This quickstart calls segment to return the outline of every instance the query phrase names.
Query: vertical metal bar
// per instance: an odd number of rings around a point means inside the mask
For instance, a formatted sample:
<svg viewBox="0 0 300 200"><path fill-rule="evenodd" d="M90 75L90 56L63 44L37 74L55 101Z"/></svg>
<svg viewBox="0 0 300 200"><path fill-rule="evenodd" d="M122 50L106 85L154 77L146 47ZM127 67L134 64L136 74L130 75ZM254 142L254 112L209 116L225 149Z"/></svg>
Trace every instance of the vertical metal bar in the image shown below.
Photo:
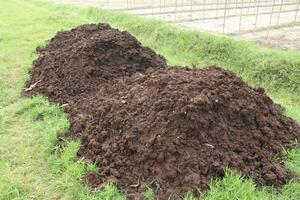
<svg viewBox="0 0 300 200"><path fill-rule="evenodd" d="M260 3L261 0L257 0L257 5L255 6L257 6L255 20L255 30L257 27L258 17L259 13Z"/></svg>
<svg viewBox="0 0 300 200"><path fill-rule="evenodd" d="M227 6L228 0L225 0L225 4L224 13L223 28L223 33L225 33L226 19Z"/></svg>
<svg viewBox="0 0 300 200"><path fill-rule="evenodd" d="M151 4L152 14L154 13L154 0L151 0Z"/></svg>
<svg viewBox="0 0 300 200"><path fill-rule="evenodd" d="M227 12L226 15L230 15L230 11L232 11L230 9L231 8L231 0L228 0L228 4L227 5L228 7L227 7ZM229 9L228 8L229 8Z"/></svg>
<svg viewBox="0 0 300 200"><path fill-rule="evenodd" d="M240 0L236 0L235 10L235 14L237 14L238 6L239 2L238 1Z"/></svg>
<svg viewBox="0 0 300 200"><path fill-rule="evenodd" d="M159 0L159 8L160 16L161 18L162 8L162 0Z"/></svg>
<svg viewBox="0 0 300 200"><path fill-rule="evenodd" d="M206 0L203 0L203 13L202 14L203 18L205 18L205 14L206 4Z"/></svg>
<svg viewBox="0 0 300 200"><path fill-rule="evenodd" d="M292 27L296 29L296 27L297 27L295 22L297 21L299 9L300 7L300 0L297 1L295 16L294 19L294 27ZM297 47L298 49L300 45L300 41L298 39L297 41Z"/></svg>
<svg viewBox="0 0 300 200"><path fill-rule="evenodd" d="M167 11L166 10L166 0L163 0L163 12ZM163 15L163 18L165 18L165 15Z"/></svg>
<svg viewBox="0 0 300 200"><path fill-rule="evenodd" d="M243 13L244 1L242 0L241 7L240 15L239 22L239 32L241 32L242 18Z"/></svg>
<svg viewBox="0 0 300 200"><path fill-rule="evenodd" d="M263 5L266 5L264 7L264 11L268 11L268 10L269 6L268 8L269 2L269 1L264 2L266 1L262 1Z"/></svg>
<svg viewBox="0 0 300 200"><path fill-rule="evenodd" d="M175 0L175 22L177 19L177 6L178 0Z"/></svg>
<svg viewBox="0 0 300 200"><path fill-rule="evenodd" d="M193 0L189 1L191 2L190 7L190 13L191 11L190 15L190 19L192 19L193 15Z"/></svg>
<svg viewBox="0 0 300 200"><path fill-rule="evenodd" d="M277 21L277 26L279 23L281 14L283 5L283 0L281 0L281 2L278 16Z"/></svg>
<svg viewBox="0 0 300 200"><path fill-rule="evenodd" d="M218 13L220 0L217 0L217 4L216 13L216 18L218 15Z"/></svg>
<svg viewBox="0 0 300 200"><path fill-rule="evenodd" d="M180 18L185 17L181 15L184 15L182 14L185 6L184 5L184 0L181 0L181 11Z"/></svg>
<svg viewBox="0 0 300 200"><path fill-rule="evenodd" d="M271 26L273 19L274 10L276 1L277 0L273 0L273 2L271 14L269 24L269 26Z"/></svg>
<svg viewBox="0 0 300 200"><path fill-rule="evenodd" d="M248 5L247 14L249 14L249 11L251 6L252 0L250 0Z"/></svg>
<svg viewBox="0 0 300 200"><path fill-rule="evenodd" d="M296 22L298 17L298 14L300 6L299 7L300 3L300 0L298 0L297 5L297 7L295 15L294 22Z"/></svg>
<svg viewBox="0 0 300 200"><path fill-rule="evenodd" d="M273 2L271 14L268 28L267 35L267 40L269 37L270 27L272 24L273 19L274 9L276 1L277 0L273 0Z"/></svg>

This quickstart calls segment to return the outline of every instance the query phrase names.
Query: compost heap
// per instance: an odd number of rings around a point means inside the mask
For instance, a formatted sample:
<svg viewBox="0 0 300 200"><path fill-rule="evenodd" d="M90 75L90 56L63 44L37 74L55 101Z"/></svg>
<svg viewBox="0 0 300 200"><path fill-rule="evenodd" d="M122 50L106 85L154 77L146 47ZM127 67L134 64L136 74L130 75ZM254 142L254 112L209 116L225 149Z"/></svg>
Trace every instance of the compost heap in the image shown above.
<svg viewBox="0 0 300 200"><path fill-rule="evenodd" d="M122 32L116 29L111 28L108 24L98 24L100 25L87 24L78 27L69 31L60 32L44 47L36 49L39 57L33 64L33 68L31 72L31 78L27 83L27 94L42 94L48 97L50 101L62 104L72 103L85 97L96 90L99 85L114 78L126 76L130 75L136 72L141 72L150 67L160 68L166 65L164 58L158 55L151 49L141 46L140 42L126 31Z"/></svg>
<svg viewBox="0 0 300 200"><path fill-rule="evenodd" d="M274 104L261 88L256 89L249 86L232 72L216 67L210 67L202 69L174 68L167 69L163 58L147 48L141 46L139 42L126 32L121 32L101 23L100 25L84 25L70 31L58 33L45 48L39 49L40 57L34 63L32 78L27 85L26 94L43 94L49 97L51 101L60 103L73 102L68 110L70 114L71 130L69 134L80 138L82 142L78 155L98 165L101 170L101 175L89 174L83 179L92 186L100 188L109 181L114 181L121 190L127 192L130 199L143 199L143 193L147 187L153 187L158 199L166 199L170 196L176 200L187 190L207 189L211 179L222 178L226 167L239 171L242 175L253 178L258 184L279 186L292 179L292 174L285 169L283 162L273 159L285 148L290 147L290 141L300 138L300 128L293 120L283 115L283 109L278 105Z"/></svg>

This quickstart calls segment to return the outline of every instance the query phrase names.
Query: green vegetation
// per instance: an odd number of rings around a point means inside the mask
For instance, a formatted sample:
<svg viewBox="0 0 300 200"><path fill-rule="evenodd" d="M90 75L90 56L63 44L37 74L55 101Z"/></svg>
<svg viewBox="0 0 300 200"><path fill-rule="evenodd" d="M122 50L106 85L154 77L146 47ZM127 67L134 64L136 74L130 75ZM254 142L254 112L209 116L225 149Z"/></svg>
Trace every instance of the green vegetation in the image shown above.
<svg viewBox="0 0 300 200"><path fill-rule="evenodd" d="M283 105L287 110L287 114L300 122L300 106L298 102L300 89L300 53L269 50L247 42L238 42L229 38L184 30L152 20L144 20L128 15L106 11L94 8L83 9L72 6L65 6L55 5L38 1L10 0L0 0L0 165L0 199L8 200L17 199L125 199L124 195L118 192L114 184L109 184L101 191L93 192L79 182L82 175L88 172L97 170L95 166L83 162L76 157L79 141L65 142L59 148L56 144L57 133L62 134L68 130L69 126L67 116L56 105L49 105L48 101L42 97L29 98L25 99L20 97L20 93L25 81L28 77L27 72L36 56L35 47L42 45L58 31L67 29L83 23L109 22L116 27L127 30L136 36L143 44L151 47L165 56L171 65L203 66L216 64L235 71L252 85L265 87L272 98ZM279 192L272 188L265 188L255 189L254 183L241 177L236 172L228 171L225 179L214 181L211 185L211 190L203 194L205 200L218 199L262 200L267 199L300 199L300 182L289 183ZM288 158L287 165L295 174L300 175L300 151L295 149L283 152ZM145 191L145 196L149 199L153 199L153 191L149 190ZM188 193L184 198L189 200L194 198Z"/></svg>

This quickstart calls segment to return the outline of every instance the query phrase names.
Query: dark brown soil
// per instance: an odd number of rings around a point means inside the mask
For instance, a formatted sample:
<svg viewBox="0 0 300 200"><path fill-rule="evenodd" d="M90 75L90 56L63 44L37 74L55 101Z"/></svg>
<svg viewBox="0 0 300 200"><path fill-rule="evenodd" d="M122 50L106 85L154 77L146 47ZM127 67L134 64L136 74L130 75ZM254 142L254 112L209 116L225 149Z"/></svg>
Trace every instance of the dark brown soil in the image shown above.
<svg viewBox="0 0 300 200"><path fill-rule="evenodd" d="M70 103L83 98L95 91L98 86L114 78L126 76L130 75L136 72L142 72L151 67L160 68L166 66L165 59L161 56L157 55L154 51L149 48L144 47L131 35L127 31L121 32L116 29L111 28L108 24L101 24L97 25L90 24L80 26L69 31L60 32L44 47L36 49L39 57L33 64L33 68L31 72L31 78L26 85L27 88L35 88L26 94L42 94L48 97L50 101L62 104Z"/></svg>
<svg viewBox="0 0 300 200"><path fill-rule="evenodd" d="M176 200L187 190L207 189L211 179L222 178L226 167L236 170L247 177L252 177L258 184L279 186L291 180L292 176L280 161L275 159L283 148L289 148L291 140L300 139L300 127L291 119L284 116L282 108L278 105L274 104L261 88L256 89L249 86L233 73L217 67L210 67L203 69L174 68L170 69L165 68L165 60L149 49L141 46L139 42L126 32L121 32L101 23L100 25L84 25L70 31L60 33L44 48L39 49L40 57L35 61L31 79L27 84L27 94L42 94L48 96L50 101L62 104L68 103L71 123L70 135L80 138L82 142L78 155L98 165L101 170L100 178L90 173L84 180L94 187L99 187L113 179L121 190L127 192L130 199L143 199L142 194L147 186L153 187L159 199L166 199L170 195Z"/></svg>
<svg viewBox="0 0 300 200"><path fill-rule="evenodd" d="M81 135L82 146L78 154L92 161L101 167L102 175L100 181L91 181L96 185L109 180L115 180L119 187L133 195L135 200L143 190L145 186L151 184L160 186L159 196L165 200L170 194L177 199L182 193L194 188L207 189L212 178L224 177L224 170L227 166L240 172L247 177L251 177L260 184L273 185L281 185L291 179L291 174L280 163L271 161L283 148L289 146L290 141L300 136L300 129L293 120L283 116L281 107L274 104L271 99L267 97L263 89L254 89L248 86L233 73L216 67L210 67L202 70L192 69L172 69L150 70L145 74L137 73L131 77L117 80L112 84L102 87L97 93L86 99L77 111L78 115L74 115L73 130L77 135Z"/></svg>

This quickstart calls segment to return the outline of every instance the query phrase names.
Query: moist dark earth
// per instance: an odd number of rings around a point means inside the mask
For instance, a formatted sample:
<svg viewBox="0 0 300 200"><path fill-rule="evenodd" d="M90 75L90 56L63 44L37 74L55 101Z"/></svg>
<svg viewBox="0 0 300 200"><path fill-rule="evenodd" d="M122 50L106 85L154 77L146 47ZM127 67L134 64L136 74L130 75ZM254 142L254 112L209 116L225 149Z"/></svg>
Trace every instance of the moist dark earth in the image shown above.
<svg viewBox="0 0 300 200"><path fill-rule="evenodd" d="M48 97L50 101L62 104L72 103L84 98L89 94L95 91L101 84L114 78L127 76L137 72L142 72L150 67L157 68L166 67L165 59L149 48L141 46L140 42L135 39L132 35L125 31L122 32L112 28L107 24L100 24L98 25L89 24L82 25L69 31L60 32L53 38L49 42L45 47L41 47L36 50L39 55L38 59L33 62L33 67L30 73L32 78L26 84L27 88L34 85L34 90L27 91L27 94L42 94Z"/></svg>
<svg viewBox="0 0 300 200"><path fill-rule="evenodd" d="M153 187L157 199L180 199L185 192L209 189L209 184L212 179L224 177L226 167L234 169L246 177L252 177L258 185L267 185L280 186L291 180L293 176L285 167L281 159L277 159L282 149L291 147L291 140L300 139L300 129L296 122L284 115L282 107L272 102L263 89L250 87L240 78L232 72L213 66L201 69L181 68L167 68L165 59L150 49L142 46L131 34L111 28L108 24L90 24L80 26L70 31L60 32L44 47L38 49L39 57L33 64L33 69L23 94L28 95L41 94L47 96L51 102L58 103L70 114L71 129L67 136L80 138L82 143L78 156L98 165L100 169L101 175L89 174L83 179L93 187L100 188L109 181L114 181L120 190L127 193L129 199L142 199L146 187Z"/></svg>

